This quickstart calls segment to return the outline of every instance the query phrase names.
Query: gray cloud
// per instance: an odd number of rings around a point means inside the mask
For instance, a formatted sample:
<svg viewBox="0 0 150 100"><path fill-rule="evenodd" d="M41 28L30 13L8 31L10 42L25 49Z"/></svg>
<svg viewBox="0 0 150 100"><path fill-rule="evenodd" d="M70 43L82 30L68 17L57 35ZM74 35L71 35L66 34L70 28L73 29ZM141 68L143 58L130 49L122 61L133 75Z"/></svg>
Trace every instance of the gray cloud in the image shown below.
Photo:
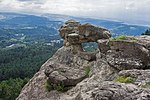
<svg viewBox="0 0 150 100"><path fill-rule="evenodd" d="M84 16L98 18L105 18L119 20L132 23L135 24L150 24L149 17L150 19L150 10L149 12L150 7L149 5L150 1L148 0L138 0L140 1L134 0L10 0L2 0L0 3L0 11L13 11L17 12L36 13L54 13L71 15L76 16Z"/></svg>
<svg viewBox="0 0 150 100"><path fill-rule="evenodd" d="M16 0L19 1L35 1L33 0Z"/></svg>

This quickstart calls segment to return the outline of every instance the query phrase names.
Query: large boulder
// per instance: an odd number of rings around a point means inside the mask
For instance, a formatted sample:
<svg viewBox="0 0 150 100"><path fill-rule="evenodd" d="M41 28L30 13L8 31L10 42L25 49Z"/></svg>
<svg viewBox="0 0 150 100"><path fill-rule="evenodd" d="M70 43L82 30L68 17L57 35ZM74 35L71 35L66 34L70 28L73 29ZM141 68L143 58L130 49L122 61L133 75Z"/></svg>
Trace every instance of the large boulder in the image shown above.
<svg viewBox="0 0 150 100"><path fill-rule="evenodd" d="M112 36L111 35L110 31L106 29L101 27L97 27L90 24L82 24L84 25L79 25L78 29L79 31L79 33L78 33L80 37L79 38L81 42L97 42L98 39L108 39Z"/></svg>
<svg viewBox="0 0 150 100"><path fill-rule="evenodd" d="M106 59L110 65L118 69L118 70L131 69L145 69L147 65L148 66L150 61L150 57L149 55L150 51L142 44L136 41L128 40L98 40L98 43L100 52L106 56Z"/></svg>
<svg viewBox="0 0 150 100"><path fill-rule="evenodd" d="M87 77L87 73L86 71L90 65L91 64L87 61L89 60L85 60L81 58L76 55L74 55L72 51L72 47L62 47L62 48L58 50L54 57L52 57L56 60L53 60L49 63L45 69L45 73L48 78L49 82L53 84L58 84L56 85L62 84L67 87L70 86L74 86L78 83L80 82Z"/></svg>
<svg viewBox="0 0 150 100"><path fill-rule="evenodd" d="M57 51L53 56L49 59L33 77L24 87L22 90L22 91L18 97L17 100L72 100L70 96L65 93L60 92L56 90L54 90L48 91L46 85L49 84L54 84L60 86L58 85L63 84L64 88L66 87L69 88L76 85L76 84L81 82L83 79L87 78L90 71L89 69L92 65L93 67L93 62L90 62L81 58L76 55L73 54L71 45L68 47L63 47L58 50Z"/></svg>
<svg viewBox="0 0 150 100"><path fill-rule="evenodd" d="M110 45L110 50L108 50L106 56L107 60L109 63L110 64L120 70L127 69L143 69L147 66L150 59L149 58L149 50L148 50L143 46L138 43L134 42L126 41L112 41L108 44Z"/></svg>

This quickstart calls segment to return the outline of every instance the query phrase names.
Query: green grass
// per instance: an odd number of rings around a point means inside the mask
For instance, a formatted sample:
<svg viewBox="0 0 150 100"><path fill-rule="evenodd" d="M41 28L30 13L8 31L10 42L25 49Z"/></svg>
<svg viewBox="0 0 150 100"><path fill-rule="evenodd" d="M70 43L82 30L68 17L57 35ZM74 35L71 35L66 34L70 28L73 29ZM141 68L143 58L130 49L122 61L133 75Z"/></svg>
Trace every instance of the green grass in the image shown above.
<svg viewBox="0 0 150 100"><path fill-rule="evenodd" d="M110 39L113 40L126 40L127 38L128 37L124 35L120 35L120 36Z"/></svg>
<svg viewBox="0 0 150 100"><path fill-rule="evenodd" d="M125 76L119 76L113 81L123 83L134 83L135 79L134 81L134 78Z"/></svg>
<svg viewBox="0 0 150 100"><path fill-rule="evenodd" d="M90 70L91 72L90 66L86 66L85 70L85 74L88 78L89 76Z"/></svg>
<svg viewBox="0 0 150 100"><path fill-rule="evenodd" d="M137 40L130 40L130 42L137 42Z"/></svg>

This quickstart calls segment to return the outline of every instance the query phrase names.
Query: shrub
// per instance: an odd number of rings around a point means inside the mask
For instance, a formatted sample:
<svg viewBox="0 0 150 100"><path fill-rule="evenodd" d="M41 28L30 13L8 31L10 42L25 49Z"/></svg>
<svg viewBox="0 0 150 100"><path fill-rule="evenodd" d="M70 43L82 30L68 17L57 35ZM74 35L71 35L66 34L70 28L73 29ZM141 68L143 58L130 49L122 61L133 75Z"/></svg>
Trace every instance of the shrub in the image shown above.
<svg viewBox="0 0 150 100"><path fill-rule="evenodd" d="M46 90L50 92L51 90L55 90L63 92L63 91L67 91L66 90L63 84L62 83L58 84L53 84L51 83L47 80L45 84L45 86Z"/></svg>
<svg viewBox="0 0 150 100"><path fill-rule="evenodd" d="M133 83L135 81L134 78L125 76L119 76L113 81L117 82L126 83Z"/></svg>
<svg viewBox="0 0 150 100"><path fill-rule="evenodd" d="M48 82L48 79L45 84L45 86L46 90L50 92L52 89L53 91L53 89L52 85Z"/></svg>
<svg viewBox="0 0 150 100"><path fill-rule="evenodd" d="M62 84L53 85L54 89L54 90L61 91L65 91L65 88L63 84L61 83Z"/></svg>

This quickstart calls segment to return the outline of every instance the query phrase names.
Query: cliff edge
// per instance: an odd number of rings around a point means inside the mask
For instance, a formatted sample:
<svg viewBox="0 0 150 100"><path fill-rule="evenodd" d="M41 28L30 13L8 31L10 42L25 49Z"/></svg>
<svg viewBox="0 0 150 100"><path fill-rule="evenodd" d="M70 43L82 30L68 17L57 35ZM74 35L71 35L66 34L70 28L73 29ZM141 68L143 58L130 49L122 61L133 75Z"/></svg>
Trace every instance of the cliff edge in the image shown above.
<svg viewBox="0 0 150 100"><path fill-rule="evenodd" d="M64 40L64 46L57 50L57 51L48 61L43 64L41 68L26 85L25 85L17 99L18 100L150 100L150 36L140 36L134 37L128 36L124 36L112 39L110 31L106 29L101 27L97 27L89 24L81 24L73 20L69 20L59 29L60 35ZM83 47L83 43L87 43L89 42L93 42L97 43L98 47L94 52L86 52Z"/></svg>

